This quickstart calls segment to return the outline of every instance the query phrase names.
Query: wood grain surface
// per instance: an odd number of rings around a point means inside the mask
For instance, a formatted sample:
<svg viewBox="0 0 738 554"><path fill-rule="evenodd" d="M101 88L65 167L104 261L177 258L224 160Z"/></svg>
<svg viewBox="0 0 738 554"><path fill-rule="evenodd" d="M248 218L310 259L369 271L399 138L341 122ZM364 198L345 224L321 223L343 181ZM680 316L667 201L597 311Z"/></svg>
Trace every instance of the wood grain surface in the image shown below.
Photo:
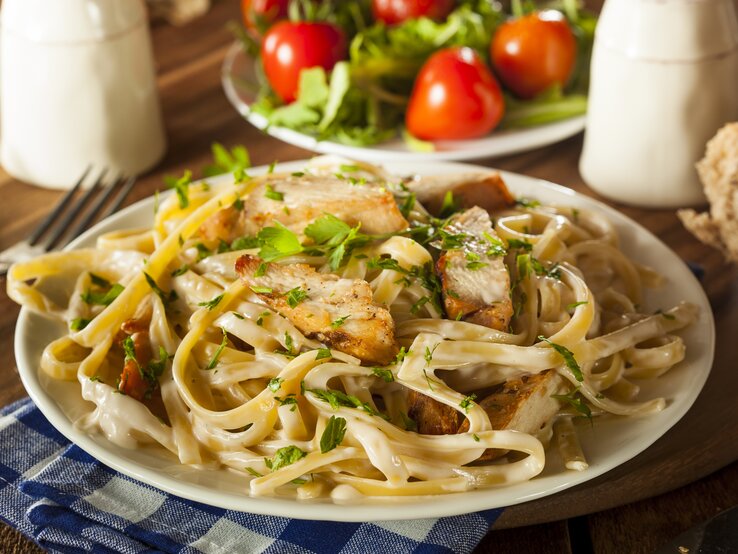
<svg viewBox="0 0 738 554"><path fill-rule="evenodd" d="M476 551L505 553L540 552L648 553L689 527L738 502L738 403L734 395L738 381L738 271L724 263L720 255L696 242L681 226L672 211L646 210L614 205L655 233L685 260L700 264L705 270L704 286L714 311L717 327L717 350L712 374L693 408L681 422L639 457L591 482L547 498L508 508L497 522L498 530L491 531ZM209 160L211 142L218 141L226 145L245 144L255 165L309 157L309 153L265 136L242 120L229 105L220 86L220 63L232 39L224 23L238 17L238 2L217 1L208 15L185 27L155 26L153 33L158 78L168 140L168 154L155 170L141 178L128 203L150 195L162 185L162 177L191 168L197 173ZM582 142L581 135L549 147L496 160L482 160L478 163L554 181L596 198L583 182L577 168ZM28 235L60 194L18 182L0 170L0 250ZM0 406L26 395L17 376L12 343L18 308L2 291L0 300ZM0 523L0 552L33 552L33 544L8 527Z"/></svg>

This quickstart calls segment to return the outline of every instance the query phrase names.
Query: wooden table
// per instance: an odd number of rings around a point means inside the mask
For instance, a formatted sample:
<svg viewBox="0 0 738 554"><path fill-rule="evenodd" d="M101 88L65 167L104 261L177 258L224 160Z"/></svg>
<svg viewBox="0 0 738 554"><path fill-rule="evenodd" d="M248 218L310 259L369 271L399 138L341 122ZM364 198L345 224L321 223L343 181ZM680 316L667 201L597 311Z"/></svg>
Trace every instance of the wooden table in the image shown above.
<svg viewBox="0 0 738 554"><path fill-rule="evenodd" d="M738 326L738 271L724 264L719 254L698 244L680 225L672 211L652 211L616 206L660 236L686 260L699 263L705 270L704 285L714 310L718 329L718 346L713 374L694 408L676 428L639 457L591 483L535 502L508 509L496 525L511 528L491 531L479 547L478 552L547 552L648 553L692 525L738 502L738 426L734 425L738 411L728 394L738 381L731 374L735 367ZM218 141L228 146L241 143L248 147L255 165L308 157L309 153L263 135L241 119L229 105L220 87L220 64L232 39L224 24L238 17L237 2L217 2L207 16L183 28L156 25L153 34L159 84L169 143L168 154L153 172L141 178L129 202L146 197L162 186L162 177L191 168L196 171L208 163L211 142ZM479 163L554 181L596 197L584 184L576 167L583 139L580 135L556 145L497 160L483 160ZM60 194L23 184L0 172L0 250L27 235ZM0 406L25 395L15 368L12 340L18 307L0 291ZM35 548L31 542L0 523L0 552L29 552Z"/></svg>

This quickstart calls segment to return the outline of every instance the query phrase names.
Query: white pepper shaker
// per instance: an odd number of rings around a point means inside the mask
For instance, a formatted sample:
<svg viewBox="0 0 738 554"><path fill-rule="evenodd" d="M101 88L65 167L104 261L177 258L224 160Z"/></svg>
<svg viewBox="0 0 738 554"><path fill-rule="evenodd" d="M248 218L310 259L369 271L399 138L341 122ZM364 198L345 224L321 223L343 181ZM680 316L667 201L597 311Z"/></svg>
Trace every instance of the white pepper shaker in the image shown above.
<svg viewBox="0 0 738 554"><path fill-rule="evenodd" d="M138 174L152 167L165 153L165 139L156 83L146 10L141 0L3 0L0 27L0 161L7 172L19 179L51 188L70 187L87 166L106 167L113 173Z"/></svg>
<svg viewBox="0 0 738 554"><path fill-rule="evenodd" d="M607 0L603 8L596 33L593 53L587 122L580 168L581 174L590 187L609 199L645 207L671 208L703 203L705 199L694 165L703 155L706 141L726 122L738 120L738 25L733 0Z"/></svg>

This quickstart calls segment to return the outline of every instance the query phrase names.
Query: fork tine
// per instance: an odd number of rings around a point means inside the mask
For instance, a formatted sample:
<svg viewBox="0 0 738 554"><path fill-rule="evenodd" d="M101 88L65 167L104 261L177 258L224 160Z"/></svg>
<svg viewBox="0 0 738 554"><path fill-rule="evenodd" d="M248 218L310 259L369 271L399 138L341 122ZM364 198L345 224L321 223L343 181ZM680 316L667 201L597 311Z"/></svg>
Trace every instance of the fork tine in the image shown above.
<svg viewBox="0 0 738 554"><path fill-rule="evenodd" d="M100 187L106 173L107 169L104 168L93 185L77 202L69 211L65 213L63 218L55 228L50 237L44 246L47 251L54 247L65 232L73 220L79 213L89 200Z"/></svg>
<svg viewBox="0 0 738 554"><path fill-rule="evenodd" d="M124 181L124 175L121 173L112 183L104 187L104 192L101 192L80 222L69 232L66 245L78 236L88 227L91 222L100 211L101 208L112 195L118 185Z"/></svg>
<svg viewBox="0 0 738 554"><path fill-rule="evenodd" d="M50 226L64 209L70 199L80 187L91 170L92 166L88 166L72 189L68 190L57 204L53 210L39 225L33 232L29 238L28 241L30 245L34 245L43 234Z"/></svg>
<svg viewBox="0 0 738 554"><path fill-rule="evenodd" d="M131 175L128 179L110 206L109 206L101 217L102 220L118 210L128 195L131 191L136 182L136 177Z"/></svg>

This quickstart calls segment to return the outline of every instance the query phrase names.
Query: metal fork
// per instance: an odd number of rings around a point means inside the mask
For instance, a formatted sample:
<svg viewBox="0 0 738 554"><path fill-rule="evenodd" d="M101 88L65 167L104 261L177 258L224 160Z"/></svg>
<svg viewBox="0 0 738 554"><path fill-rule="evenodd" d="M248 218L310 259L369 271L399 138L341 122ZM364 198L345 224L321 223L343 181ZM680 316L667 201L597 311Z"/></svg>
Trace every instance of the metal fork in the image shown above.
<svg viewBox="0 0 738 554"><path fill-rule="evenodd" d="M118 210L135 184L135 177L126 177L122 174L105 185L106 169L102 170L92 186L74 203L73 198L83 184L92 168L88 167L73 187L61 199L51 212L32 233L28 239L20 241L0 253L0 276L4 276L13 263L28 260L58 247L62 247L82 233L98 215L103 219ZM118 195L102 210L117 189ZM46 239L39 244L39 239L47 233ZM91 202L91 206L83 213L84 208ZM73 222L80 217L76 224Z"/></svg>

